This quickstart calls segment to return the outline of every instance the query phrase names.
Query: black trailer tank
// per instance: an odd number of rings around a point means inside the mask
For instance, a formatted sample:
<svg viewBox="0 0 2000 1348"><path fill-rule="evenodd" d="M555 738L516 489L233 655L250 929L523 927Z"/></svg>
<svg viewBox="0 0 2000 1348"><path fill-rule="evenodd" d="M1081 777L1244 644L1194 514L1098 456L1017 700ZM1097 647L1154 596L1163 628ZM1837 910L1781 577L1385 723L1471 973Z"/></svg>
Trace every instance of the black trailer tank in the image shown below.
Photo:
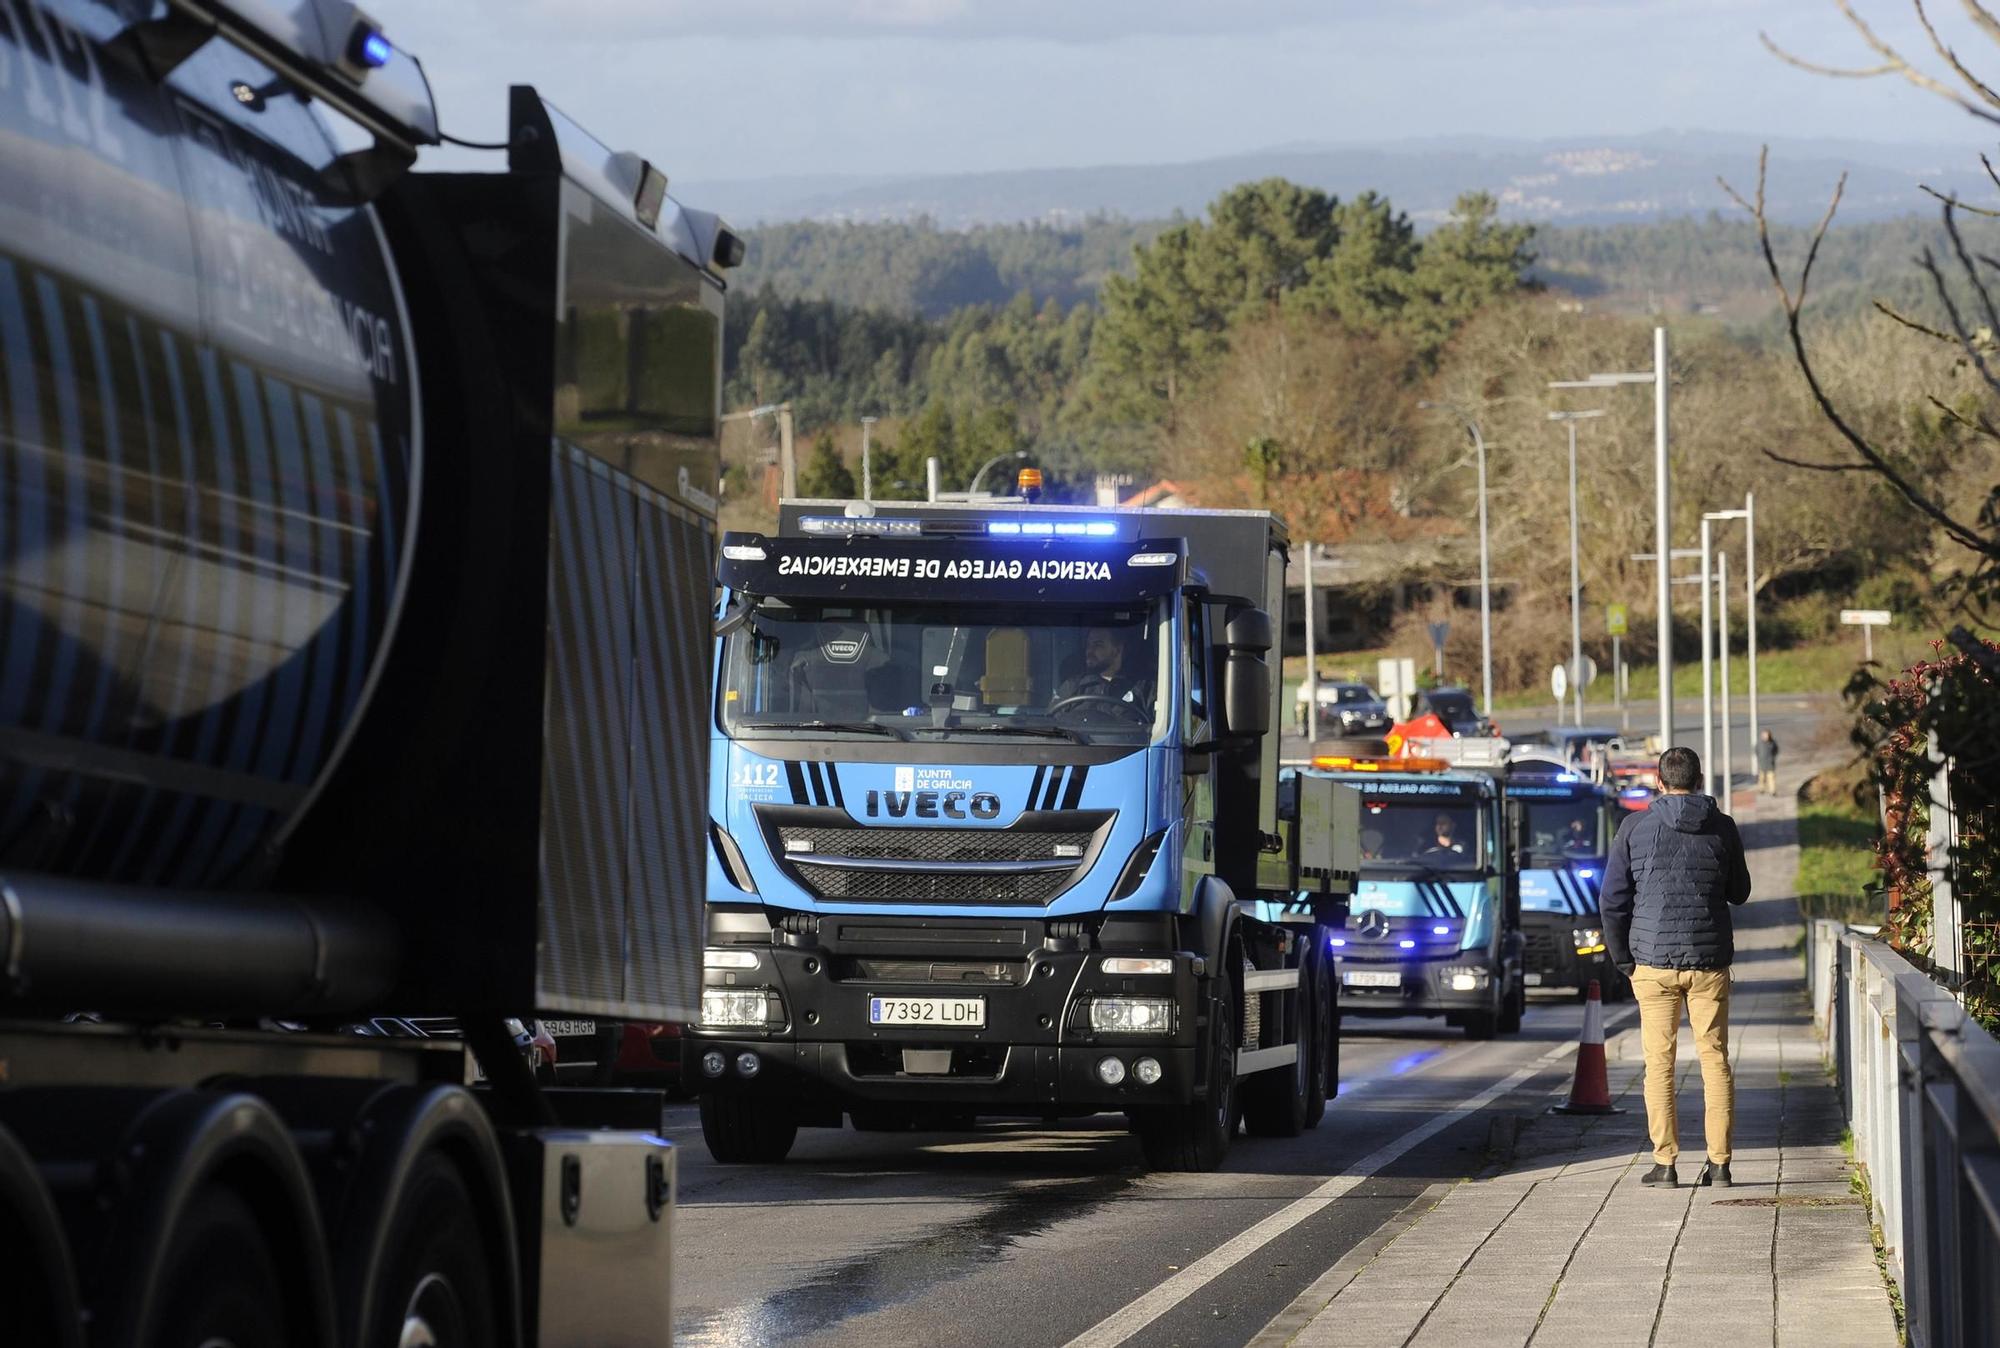
<svg viewBox="0 0 2000 1348"><path fill-rule="evenodd" d="M369 207L328 201L317 185L337 151L317 113L243 49L212 40L157 80L130 39L134 5L0 3L0 368L0 865L146 885L215 886L255 878L326 777L363 710L396 619L417 513L412 487L422 459L416 366L395 270Z"/></svg>

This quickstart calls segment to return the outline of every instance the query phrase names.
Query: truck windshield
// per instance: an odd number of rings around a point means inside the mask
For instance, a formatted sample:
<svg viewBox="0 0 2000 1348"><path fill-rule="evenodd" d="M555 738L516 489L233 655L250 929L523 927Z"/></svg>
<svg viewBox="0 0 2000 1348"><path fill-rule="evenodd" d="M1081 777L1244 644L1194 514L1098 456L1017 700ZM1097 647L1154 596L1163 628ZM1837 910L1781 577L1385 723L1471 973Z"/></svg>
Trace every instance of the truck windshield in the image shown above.
<svg viewBox="0 0 2000 1348"><path fill-rule="evenodd" d="M1364 867L1374 864L1417 867L1439 871L1480 871L1484 861L1478 806L1472 802L1376 798L1365 794L1360 843Z"/></svg>
<svg viewBox="0 0 2000 1348"><path fill-rule="evenodd" d="M1528 849L1537 855L1586 857L1603 855L1599 810L1595 802L1586 800L1530 802L1527 807Z"/></svg>
<svg viewBox="0 0 2000 1348"><path fill-rule="evenodd" d="M736 739L790 733L839 738L892 736L899 739L992 740L1015 735L1097 744L1146 745L1165 731L1173 684L1165 600L1114 607L982 606L978 609L916 603L845 605L764 600L725 639L717 699L722 728Z"/></svg>

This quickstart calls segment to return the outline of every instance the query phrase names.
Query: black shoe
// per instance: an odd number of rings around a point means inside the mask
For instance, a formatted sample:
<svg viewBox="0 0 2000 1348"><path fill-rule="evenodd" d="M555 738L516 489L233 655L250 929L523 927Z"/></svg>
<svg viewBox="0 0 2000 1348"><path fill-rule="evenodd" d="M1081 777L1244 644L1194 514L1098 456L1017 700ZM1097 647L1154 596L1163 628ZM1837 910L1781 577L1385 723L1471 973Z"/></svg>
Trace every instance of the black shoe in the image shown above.
<svg viewBox="0 0 2000 1348"><path fill-rule="evenodd" d="M1711 1186L1725 1188L1733 1187L1733 1182L1728 1162L1717 1165L1713 1163L1704 1163L1696 1183L1700 1186Z"/></svg>
<svg viewBox="0 0 2000 1348"><path fill-rule="evenodd" d="M1656 1164L1641 1178L1641 1184L1646 1187L1656 1187L1679 1188L1676 1168L1672 1165L1660 1165Z"/></svg>

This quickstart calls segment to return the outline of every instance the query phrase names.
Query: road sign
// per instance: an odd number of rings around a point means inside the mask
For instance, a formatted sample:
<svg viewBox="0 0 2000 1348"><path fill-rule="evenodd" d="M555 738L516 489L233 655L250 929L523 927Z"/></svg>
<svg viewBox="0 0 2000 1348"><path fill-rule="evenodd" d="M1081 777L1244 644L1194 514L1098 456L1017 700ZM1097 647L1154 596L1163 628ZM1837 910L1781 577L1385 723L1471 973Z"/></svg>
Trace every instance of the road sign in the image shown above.
<svg viewBox="0 0 2000 1348"><path fill-rule="evenodd" d="M1446 643L1450 626L1448 621L1435 621L1427 623L1427 628L1432 645L1437 649L1442 650Z"/></svg>
<svg viewBox="0 0 2000 1348"><path fill-rule="evenodd" d="M1564 666L1560 664L1552 667L1550 675L1550 685L1555 699L1559 704L1567 694L1569 686L1569 679Z"/></svg>
<svg viewBox="0 0 2000 1348"><path fill-rule="evenodd" d="M1892 614L1885 610L1869 610L1847 609L1840 612L1840 620L1843 624L1870 626L1891 624Z"/></svg>
<svg viewBox="0 0 2000 1348"><path fill-rule="evenodd" d="M1607 635L1622 637L1628 633L1628 607L1622 603L1611 603L1606 607L1606 627Z"/></svg>
<svg viewBox="0 0 2000 1348"><path fill-rule="evenodd" d="M1378 675L1376 687L1395 721L1409 720L1412 701L1417 690L1414 661L1407 658L1380 658L1378 662Z"/></svg>
<svg viewBox="0 0 2000 1348"><path fill-rule="evenodd" d="M1568 680L1572 685L1587 688L1593 684L1599 675L1599 668L1593 657L1586 654L1581 657L1577 667L1568 671Z"/></svg>

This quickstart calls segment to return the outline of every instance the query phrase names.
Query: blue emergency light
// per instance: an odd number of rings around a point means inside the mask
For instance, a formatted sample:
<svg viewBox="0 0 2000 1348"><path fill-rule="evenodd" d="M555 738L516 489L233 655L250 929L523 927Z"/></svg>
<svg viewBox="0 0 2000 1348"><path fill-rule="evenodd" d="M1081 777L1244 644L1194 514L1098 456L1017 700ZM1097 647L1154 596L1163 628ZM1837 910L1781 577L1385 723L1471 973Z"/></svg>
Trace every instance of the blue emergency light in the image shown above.
<svg viewBox="0 0 2000 1348"><path fill-rule="evenodd" d="M987 522L986 531L991 536L1052 536L1108 538L1117 537L1118 526L1112 521L1066 521L1060 522L995 520Z"/></svg>

